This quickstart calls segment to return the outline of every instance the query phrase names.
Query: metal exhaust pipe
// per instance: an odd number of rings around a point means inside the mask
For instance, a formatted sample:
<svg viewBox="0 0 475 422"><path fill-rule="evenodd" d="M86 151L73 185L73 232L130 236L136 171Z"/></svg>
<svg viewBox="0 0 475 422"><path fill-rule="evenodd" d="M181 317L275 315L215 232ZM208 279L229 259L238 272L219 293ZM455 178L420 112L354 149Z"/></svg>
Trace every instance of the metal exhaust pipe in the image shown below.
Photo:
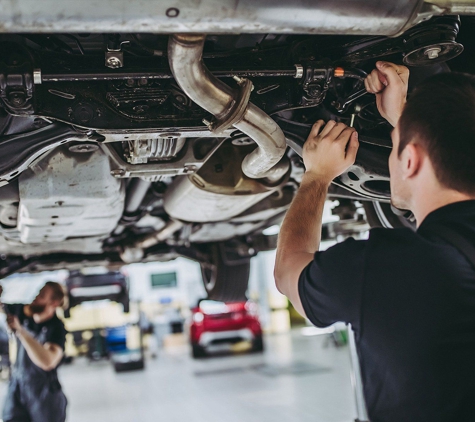
<svg viewBox="0 0 475 422"><path fill-rule="evenodd" d="M236 91L212 75L203 63L202 54L206 35L200 34L175 34L170 37L168 51L170 68L176 81L183 91L197 104L215 116L217 124L209 124L210 129L218 132L228 127L233 126L247 135L256 142L258 148L244 158L242 165L242 171L246 176L256 179L270 176L274 179L278 176L282 177L288 171L288 163L274 168L284 156L286 149L286 142L285 135L277 124L265 113L249 101L249 96L253 85L247 80L236 77L240 90Z"/></svg>

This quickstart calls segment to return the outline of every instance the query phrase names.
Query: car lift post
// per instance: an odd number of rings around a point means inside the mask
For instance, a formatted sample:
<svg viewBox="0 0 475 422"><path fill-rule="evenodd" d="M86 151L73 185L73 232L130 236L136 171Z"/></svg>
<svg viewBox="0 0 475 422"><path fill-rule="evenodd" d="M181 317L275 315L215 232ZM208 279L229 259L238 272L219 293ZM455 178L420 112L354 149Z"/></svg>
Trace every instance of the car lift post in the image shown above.
<svg viewBox="0 0 475 422"><path fill-rule="evenodd" d="M369 422L363 390L363 386L358 356L356 346L355 335L350 323L348 325L348 341L350 353L351 367L351 376L352 384L355 395L356 408L357 414L357 418L354 422Z"/></svg>

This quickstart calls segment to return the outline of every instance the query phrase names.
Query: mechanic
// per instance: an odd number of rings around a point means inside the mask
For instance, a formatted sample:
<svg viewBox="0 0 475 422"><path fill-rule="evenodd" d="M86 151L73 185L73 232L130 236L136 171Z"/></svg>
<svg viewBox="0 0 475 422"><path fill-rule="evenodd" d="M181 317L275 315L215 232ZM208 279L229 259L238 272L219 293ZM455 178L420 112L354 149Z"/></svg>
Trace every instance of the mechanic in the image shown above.
<svg viewBox="0 0 475 422"><path fill-rule="evenodd" d="M376 95L376 103L381 114L394 128L391 134L393 145L389 163L392 205L400 209L411 210L417 221L417 230L372 228L368 240L349 239L323 252L319 252L323 208L330 182L354 163L359 144L357 132L342 123L317 121L304 145L303 158L306 170L299 190L285 218L280 231L275 268L276 287L290 299L296 309L316 326L324 327L339 321L351 323L355 333L369 418L372 422L411 421L475 421L475 250L475 78L471 75L451 73L434 75L418 85L406 102L409 72L406 67L379 61L365 82L367 91Z"/></svg>
<svg viewBox="0 0 475 422"><path fill-rule="evenodd" d="M65 343L65 330L64 325L56 315L56 309L61 306L64 299L64 293L60 284L51 281L46 283L30 305L16 304L3 304L4 310L7 315L7 322L9 327L18 339L18 347L17 358L12 373L3 411L3 422L64 422L66 417L66 410L67 400L59 383L56 370L62 359Z"/></svg>

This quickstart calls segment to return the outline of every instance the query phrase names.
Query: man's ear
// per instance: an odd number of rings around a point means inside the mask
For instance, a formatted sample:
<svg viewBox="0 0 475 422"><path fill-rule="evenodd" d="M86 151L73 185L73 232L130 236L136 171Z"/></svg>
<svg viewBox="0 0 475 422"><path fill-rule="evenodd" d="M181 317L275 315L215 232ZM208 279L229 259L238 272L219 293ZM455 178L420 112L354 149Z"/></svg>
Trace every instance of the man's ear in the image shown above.
<svg viewBox="0 0 475 422"><path fill-rule="evenodd" d="M403 162L403 176L405 179L409 179L417 175L420 171L423 159L423 151L419 145L413 143L409 143L404 149L401 154L401 158Z"/></svg>

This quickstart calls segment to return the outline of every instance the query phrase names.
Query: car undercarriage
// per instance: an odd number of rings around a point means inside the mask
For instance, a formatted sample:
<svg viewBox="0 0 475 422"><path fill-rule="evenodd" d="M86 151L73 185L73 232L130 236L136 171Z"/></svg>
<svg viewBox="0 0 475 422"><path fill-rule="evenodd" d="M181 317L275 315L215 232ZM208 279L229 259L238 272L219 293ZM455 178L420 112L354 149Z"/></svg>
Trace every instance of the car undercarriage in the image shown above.
<svg viewBox="0 0 475 422"><path fill-rule="evenodd" d="M333 10L326 21L317 13L315 27L287 29L248 23L235 28L241 18L237 12L226 26L213 26L194 17L193 25L187 21L187 8L167 8L162 19L184 19L179 25L135 28L136 21L107 27L107 19L99 20L86 32L80 32L72 19L43 26L21 14L15 27L2 26L0 48L0 275L103 264L113 269L132 262L166 261L183 255L202 264L203 281L211 298L225 300L241 299L246 292L250 258L259 252L275 248L275 236L266 236L262 231L281 221L299 185L304 170L300 151L313 123L318 119L341 121L358 129L360 147L355 165L335 180L330 189L330 197L340 200L340 218L354 218L354 201L363 202L375 225L411 225L402 211L396 216L390 206L388 158L391 150L390 125L378 114L374 98L364 90L364 79L379 59L407 65L411 71L411 86L432 74L451 69L473 73L474 19L445 14L420 2L400 2L397 15L386 10L360 8L352 27L343 28L331 19L343 11ZM314 12L332 10L330 5L322 1Z"/></svg>

